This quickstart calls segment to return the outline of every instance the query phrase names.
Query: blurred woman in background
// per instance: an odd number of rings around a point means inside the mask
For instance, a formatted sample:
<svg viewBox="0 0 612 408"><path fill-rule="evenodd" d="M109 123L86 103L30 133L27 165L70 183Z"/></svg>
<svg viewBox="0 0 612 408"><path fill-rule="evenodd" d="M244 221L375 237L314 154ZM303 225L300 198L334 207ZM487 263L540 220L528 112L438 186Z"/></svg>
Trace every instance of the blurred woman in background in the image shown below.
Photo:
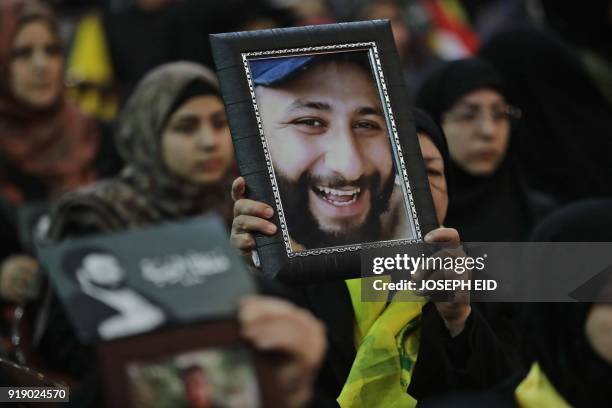
<svg viewBox="0 0 612 408"><path fill-rule="evenodd" d="M161 65L143 78L121 112L117 125L117 146L127 165L118 176L78 190L63 197L53 213L48 236L54 241L96 233L115 232L198 216L210 211L219 214L229 224L231 217L230 183L235 175L234 155L230 133L217 81L211 70L194 63L179 62ZM310 386L325 349L323 326L308 313L281 299L263 296L244 299L238 312L243 336L257 348L284 352L289 356L278 384L282 393L287 397L286 406L299 405L310 398ZM39 324L44 330L39 350L54 369L77 378L84 378L85 389L78 394L84 398L78 406L100 405L99 387L95 386L97 372L91 349L79 343L63 309L53 294L49 293L51 305L43 310ZM279 293L266 282L259 281L263 293Z"/></svg>
<svg viewBox="0 0 612 408"><path fill-rule="evenodd" d="M543 195L528 189L521 177L514 155L511 137L514 119L520 115L520 111L508 104L502 79L492 65L475 58L453 61L433 73L425 82L418 93L417 105L429 112L436 121L441 124L447 137L455 180L455 190L445 225L459 229L464 240L469 242L498 241L521 241L527 239L535 222L552 207L552 202Z"/></svg>
<svg viewBox="0 0 612 408"><path fill-rule="evenodd" d="M103 147L96 124L84 116L76 107L66 100L63 77L64 71L64 56L55 16L45 4L35 0L7 0L0 3L0 222L3 246L0 250L0 297L5 301L21 303L27 295L38 264L31 258L20 254L27 250L20 242L24 237L18 237L17 209L29 203L49 201L68 191L96 180L102 171L99 165L105 164L97 160Z"/></svg>
<svg viewBox="0 0 612 408"><path fill-rule="evenodd" d="M164 65L148 74L140 83L126 104L118 120L116 132L117 147L127 165L117 177L102 181L93 186L68 195L61 200L54 214L50 234L53 239L91 232L106 232L138 227L202 214L206 211L217 211L229 222L231 206L230 188L235 169L232 142L216 79L211 71L193 63L175 63Z"/></svg>

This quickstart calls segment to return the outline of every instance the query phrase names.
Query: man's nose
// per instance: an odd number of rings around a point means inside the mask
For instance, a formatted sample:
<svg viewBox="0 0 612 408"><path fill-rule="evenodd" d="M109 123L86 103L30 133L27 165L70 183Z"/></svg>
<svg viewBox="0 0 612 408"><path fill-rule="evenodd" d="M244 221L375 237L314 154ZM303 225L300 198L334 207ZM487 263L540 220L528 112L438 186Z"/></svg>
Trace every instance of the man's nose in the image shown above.
<svg viewBox="0 0 612 408"><path fill-rule="evenodd" d="M335 132L325 147L326 151L325 158L325 164L331 170L339 174L350 181L359 179L363 173L363 161L357 138L350 130L347 129L340 132Z"/></svg>

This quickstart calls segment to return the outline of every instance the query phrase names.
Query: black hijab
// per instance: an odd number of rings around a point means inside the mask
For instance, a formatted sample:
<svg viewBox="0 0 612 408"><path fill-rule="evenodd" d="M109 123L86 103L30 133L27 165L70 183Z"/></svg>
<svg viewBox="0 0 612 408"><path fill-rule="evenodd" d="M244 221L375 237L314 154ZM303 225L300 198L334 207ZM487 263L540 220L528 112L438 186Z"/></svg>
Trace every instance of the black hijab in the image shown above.
<svg viewBox="0 0 612 408"><path fill-rule="evenodd" d="M528 237L535 217L530 198L526 188L520 178L513 156L512 137L505 157L495 173L489 176L472 176L451 161L451 170L453 174L454 191L445 222L446 226L456 228L464 241L522 241ZM472 58L450 62L432 74L424 83L417 95L417 105L423 108L432 115L433 119L440 123L444 114L464 95L480 89L493 89L505 96L505 89L501 77L491 65L477 58Z"/></svg>
<svg viewBox="0 0 612 408"><path fill-rule="evenodd" d="M416 130L427 135L434 144L442 156L444 167L444 175L445 177L449 202L452 196L453 188L453 182L452 165L445 135L441 127L432 119L430 115L421 109L413 107L412 112Z"/></svg>
<svg viewBox="0 0 612 408"><path fill-rule="evenodd" d="M594 352L585 334L585 322L593 304L586 303L532 303L522 305L523 318L526 323L526 329L528 352L539 364L555 387L572 406L581 407L597 407L610 406L612 399L612 390L610 386L612 377L612 365L606 362ZM550 242L612 242L612 199L591 199L575 203L558 210L543 220L535 230L531 240ZM599 294L594 294L591 299Z"/></svg>
<svg viewBox="0 0 612 408"><path fill-rule="evenodd" d="M507 95L509 102L519 107L523 113L521 130L517 135L517 153L530 186L553 196L557 201L565 202L588 197L612 195L612 167L609 162L612 151L612 109L585 71L576 55L562 42L550 33L532 29L521 29L496 35L481 48L479 55L491 63L502 75L508 90Z"/></svg>

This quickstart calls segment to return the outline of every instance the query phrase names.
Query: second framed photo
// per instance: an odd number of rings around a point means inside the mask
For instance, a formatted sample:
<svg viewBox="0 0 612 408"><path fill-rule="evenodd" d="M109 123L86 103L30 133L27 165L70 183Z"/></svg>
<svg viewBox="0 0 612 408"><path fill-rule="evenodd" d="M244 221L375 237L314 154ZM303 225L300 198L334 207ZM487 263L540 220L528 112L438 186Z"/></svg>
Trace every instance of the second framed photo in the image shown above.
<svg viewBox="0 0 612 408"><path fill-rule="evenodd" d="M199 407L255 408L282 406L282 400L274 380L280 359L278 355L267 355L253 351L240 337L238 323L230 319L211 321L103 343L99 347L100 364L106 390L107 406L132 408Z"/></svg>
<svg viewBox="0 0 612 408"><path fill-rule="evenodd" d="M211 40L241 175L246 179L249 198L268 203L275 211L275 220L279 233L272 237L256 236L257 250L264 272L269 276L291 281L308 282L359 276L360 252L372 248L407 245L420 241L427 232L437 226L425 170L405 93L401 70L388 21L366 22L212 35Z"/></svg>

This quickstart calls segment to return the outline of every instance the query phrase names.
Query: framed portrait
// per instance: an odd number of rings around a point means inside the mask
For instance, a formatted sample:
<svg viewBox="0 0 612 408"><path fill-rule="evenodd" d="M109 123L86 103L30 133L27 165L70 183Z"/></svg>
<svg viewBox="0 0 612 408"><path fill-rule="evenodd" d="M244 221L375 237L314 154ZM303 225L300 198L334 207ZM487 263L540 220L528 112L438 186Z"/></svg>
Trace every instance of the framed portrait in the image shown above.
<svg viewBox="0 0 612 408"><path fill-rule="evenodd" d="M278 356L255 353L239 337L239 328L235 321L229 319L214 321L99 344L99 356L106 393L106 404L110 406L160 408L164 407L203 406L231 408L256 408L281 405L271 379Z"/></svg>
<svg viewBox="0 0 612 408"><path fill-rule="evenodd" d="M422 241L424 235L437 226L433 203L405 88L401 67L388 20L373 21L210 35L211 43L240 172L246 181L248 198L268 203L275 211L273 221L279 229L274 236L256 235L257 253L264 273L271 277L293 282L311 282L358 277L360 273L360 255L362 251L383 247L404 246Z"/></svg>

